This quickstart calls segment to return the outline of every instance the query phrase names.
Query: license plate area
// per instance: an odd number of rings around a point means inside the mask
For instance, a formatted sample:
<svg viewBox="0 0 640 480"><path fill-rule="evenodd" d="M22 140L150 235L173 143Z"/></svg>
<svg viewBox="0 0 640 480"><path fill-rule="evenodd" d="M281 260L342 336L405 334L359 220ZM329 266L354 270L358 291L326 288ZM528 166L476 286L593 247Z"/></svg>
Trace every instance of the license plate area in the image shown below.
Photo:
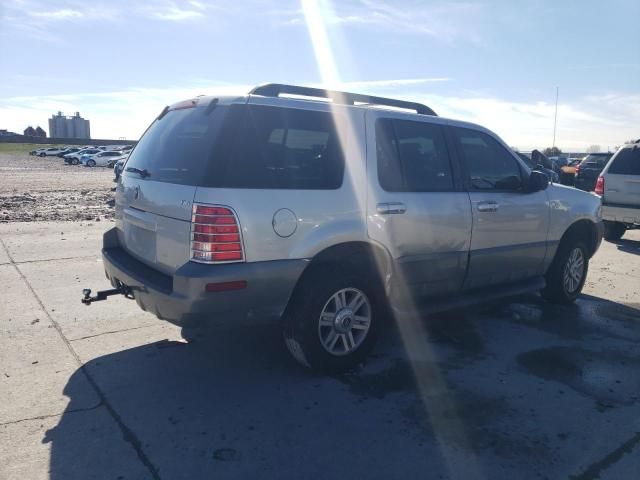
<svg viewBox="0 0 640 480"><path fill-rule="evenodd" d="M155 263L157 258L156 243L156 232L154 231L126 221L124 223L124 233L126 248L133 254L146 261Z"/></svg>

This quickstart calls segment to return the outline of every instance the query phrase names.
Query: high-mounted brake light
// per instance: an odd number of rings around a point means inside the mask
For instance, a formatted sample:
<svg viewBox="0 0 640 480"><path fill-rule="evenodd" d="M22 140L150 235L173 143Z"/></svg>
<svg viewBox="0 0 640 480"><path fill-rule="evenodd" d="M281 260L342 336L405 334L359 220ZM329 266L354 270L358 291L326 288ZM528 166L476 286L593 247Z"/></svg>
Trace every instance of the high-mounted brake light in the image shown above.
<svg viewBox="0 0 640 480"><path fill-rule="evenodd" d="M227 263L244 261L244 257L241 234L238 220L234 212L229 208L222 206L200 205L194 203L192 213L191 244L191 261L203 263Z"/></svg>
<svg viewBox="0 0 640 480"><path fill-rule="evenodd" d="M190 108L194 108L198 105L196 104L198 103L196 99L191 99L183 101L174 104L169 107L169 110L177 110Z"/></svg>
<svg viewBox="0 0 640 480"><path fill-rule="evenodd" d="M600 176L599 176L596 183L595 190L594 190L597 195L603 196L604 194L604 188L605 182L604 177Z"/></svg>

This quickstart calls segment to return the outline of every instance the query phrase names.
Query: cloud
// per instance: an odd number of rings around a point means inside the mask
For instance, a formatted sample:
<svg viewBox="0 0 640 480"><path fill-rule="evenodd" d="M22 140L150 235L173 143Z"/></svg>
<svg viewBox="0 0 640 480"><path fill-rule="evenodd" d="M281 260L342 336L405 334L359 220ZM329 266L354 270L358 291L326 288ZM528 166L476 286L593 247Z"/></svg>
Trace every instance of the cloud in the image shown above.
<svg viewBox="0 0 640 480"><path fill-rule="evenodd" d="M521 102L491 97L423 96L420 100L434 108L440 115L480 124L499 134L507 144L516 146L524 151L552 146L555 104L541 101L535 102ZM558 114L556 144L565 151L584 151L589 145L598 144L604 149L618 145L629 139L640 136L640 94L602 94L578 98L570 102L563 102L558 105Z"/></svg>
<svg viewBox="0 0 640 480"><path fill-rule="evenodd" d="M121 11L120 6L113 4L90 4L77 0L54 0L46 2L35 0L8 0L3 4L4 12L0 19L2 26L0 30L0 36L13 39L17 36L28 37L50 43L63 43L63 29L52 28L52 24L59 24L83 21L84 22L97 21L104 22L113 21L119 18Z"/></svg>
<svg viewBox="0 0 640 480"><path fill-rule="evenodd" d="M362 90L395 88L405 86L410 86L419 85L427 83L439 83L452 81L447 77L436 77L434 78L422 78L400 79L373 80L365 81L360 81L342 82L335 88L348 89L354 89Z"/></svg>
<svg viewBox="0 0 640 480"><path fill-rule="evenodd" d="M154 88L132 88L118 91L60 95L36 96L25 96L9 98L0 98L0 125L12 131L21 131L29 125L40 125L46 129L48 118L59 110L68 114L78 111L91 122L92 138L116 139L122 137L129 139L138 139L147 127L164 106L185 99L204 94L233 95L244 95L254 86L244 85L207 85L203 84L186 87Z"/></svg>
<svg viewBox="0 0 640 480"><path fill-rule="evenodd" d="M28 15L32 17L41 18L53 21L75 19L84 17L84 14L80 11L72 9L61 9L59 10L43 11L39 11L27 12Z"/></svg>
<svg viewBox="0 0 640 480"><path fill-rule="evenodd" d="M111 92L101 92L73 95L31 96L0 98L0 126L15 131L22 131L28 124L46 126L47 119L58 110L70 113L77 111L90 120L94 138L120 138L137 139L164 106L180 100L201 95L244 95L255 85L200 83L187 87L153 88L134 88ZM439 115L480 124L499 134L507 144L515 146L523 151L550 146L553 138L554 104L542 101L525 102L472 94L466 96L425 94L421 87L447 79L415 78L350 82L340 84L337 88L421 102L433 108ZM604 149L618 145L631 138L640 138L640 95L610 92L595 94L559 104L558 112L557 145L564 151L584 151L589 145L598 144Z"/></svg>
<svg viewBox="0 0 640 480"><path fill-rule="evenodd" d="M322 10L324 23L329 26L350 26L404 34L426 35L445 42L462 40L474 43L482 43L482 36L480 32L481 21L480 16L484 15L485 9L481 4L469 2L444 2L427 5L419 1L413 1L400 5L383 1L361 0L354 2L332 2L328 0L318 0L318 6ZM299 8L286 10L281 8L270 10L271 15L278 19L276 23L286 26L305 25L303 10Z"/></svg>
<svg viewBox="0 0 640 480"><path fill-rule="evenodd" d="M207 6L201 2L194 0L184 2L167 1L155 4L147 5L140 10L147 17L159 20L177 22L188 21L203 18L205 15L204 11L206 10Z"/></svg>

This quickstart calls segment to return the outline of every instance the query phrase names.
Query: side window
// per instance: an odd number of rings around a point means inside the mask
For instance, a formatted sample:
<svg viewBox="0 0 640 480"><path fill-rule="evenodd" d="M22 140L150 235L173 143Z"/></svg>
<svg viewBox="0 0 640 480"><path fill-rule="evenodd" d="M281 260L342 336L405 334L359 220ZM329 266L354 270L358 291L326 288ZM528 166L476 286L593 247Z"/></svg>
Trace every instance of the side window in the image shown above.
<svg viewBox="0 0 640 480"><path fill-rule="evenodd" d="M379 119L376 123L376 145L379 183L385 191L425 192L444 191L452 190L454 186L451 167L442 128L438 125L420 122L386 119Z"/></svg>
<svg viewBox="0 0 640 480"><path fill-rule="evenodd" d="M522 185L522 180L520 168L517 162L510 153L491 136L479 131L454 126L453 130L460 156L466 167L470 181L470 189L475 190L518 190Z"/></svg>
<svg viewBox="0 0 640 480"><path fill-rule="evenodd" d="M608 173L612 174L635 175L640 175L640 148L635 147L633 148L625 148L619 152L608 169Z"/></svg>
<svg viewBox="0 0 640 480"><path fill-rule="evenodd" d="M237 105L232 107L216 148L216 155L225 159L223 171L212 172L208 177L208 186L235 188L285 189L336 189L341 186L344 172L344 160L337 133L330 113L273 107Z"/></svg>

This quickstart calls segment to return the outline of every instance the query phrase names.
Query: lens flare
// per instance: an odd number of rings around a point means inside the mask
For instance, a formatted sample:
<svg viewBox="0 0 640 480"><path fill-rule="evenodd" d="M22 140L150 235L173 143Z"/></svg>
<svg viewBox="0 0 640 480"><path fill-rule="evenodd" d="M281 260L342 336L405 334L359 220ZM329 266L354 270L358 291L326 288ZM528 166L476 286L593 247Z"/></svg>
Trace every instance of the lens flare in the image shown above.
<svg viewBox="0 0 640 480"><path fill-rule="evenodd" d="M457 479L478 478L484 477L469 442L464 424L456 413L455 397L448 387L446 380L438 365L430 344L430 339L411 294L406 294L409 314L396 315L394 319L409 358L420 396L430 420L443 457L446 462L451 478ZM346 163L345 181L350 181L362 218L372 225L384 223L385 219L375 211L367 212L367 204L376 205L379 200L366 198L373 193L368 187L368 178L365 162L352 162L348 158L365 159L367 150L367 140L361 143L357 141L363 135L357 135L355 125L360 124L365 120L365 110L346 108L330 101L330 108ZM327 28L328 19L333 17L333 10L330 1L301 0L302 10L324 88L339 88L341 81ZM390 269L383 258L376 258L376 265L382 284L389 290ZM394 271L393 289L409 292L406 280L400 271ZM344 57L348 52L345 42L341 42L340 46Z"/></svg>

